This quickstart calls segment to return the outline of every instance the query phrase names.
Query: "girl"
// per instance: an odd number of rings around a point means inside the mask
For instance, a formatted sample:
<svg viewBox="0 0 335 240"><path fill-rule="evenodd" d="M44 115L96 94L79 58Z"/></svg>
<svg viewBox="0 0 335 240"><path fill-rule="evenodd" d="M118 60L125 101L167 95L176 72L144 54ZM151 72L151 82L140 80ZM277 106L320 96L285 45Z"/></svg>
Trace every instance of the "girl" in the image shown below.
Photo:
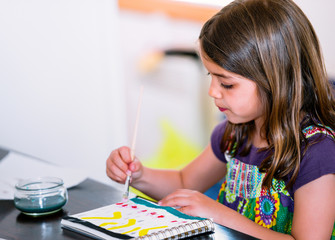
<svg viewBox="0 0 335 240"><path fill-rule="evenodd" d="M159 204L169 206L180 206L179 210L187 214L214 219L216 223L223 225L262 239L335 239L334 225L335 213L335 107L334 94L328 81L317 37L310 23L302 11L290 0L237 0L227 6L206 22L201 31L199 39L199 54L211 78L209 93L218 109L226 115L227 120L219 124L213 131L210 143L198 157L182 170L158 170L145 167L136 159L131 163L130 151L128 147L122 147L113 151L107 160L107 174L113 180L124 183L128 169L132 172L132 186L157 199L161 199ZM216 202L202 193L225 176L224 180Z"/></svg>

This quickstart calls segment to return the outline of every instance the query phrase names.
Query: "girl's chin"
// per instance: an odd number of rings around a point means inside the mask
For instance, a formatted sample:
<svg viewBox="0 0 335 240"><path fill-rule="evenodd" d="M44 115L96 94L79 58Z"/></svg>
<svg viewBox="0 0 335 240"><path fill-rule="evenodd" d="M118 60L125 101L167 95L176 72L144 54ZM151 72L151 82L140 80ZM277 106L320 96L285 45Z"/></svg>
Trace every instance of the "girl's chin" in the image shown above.
<svg viewBox="0 0 335 240"><path fill-rule="evenodd" d="M231 117L226 116L226 118L228 121L229 122L232 124L241 124L250 122L251 120L248 121L246 120L230 118Z"/></svg>

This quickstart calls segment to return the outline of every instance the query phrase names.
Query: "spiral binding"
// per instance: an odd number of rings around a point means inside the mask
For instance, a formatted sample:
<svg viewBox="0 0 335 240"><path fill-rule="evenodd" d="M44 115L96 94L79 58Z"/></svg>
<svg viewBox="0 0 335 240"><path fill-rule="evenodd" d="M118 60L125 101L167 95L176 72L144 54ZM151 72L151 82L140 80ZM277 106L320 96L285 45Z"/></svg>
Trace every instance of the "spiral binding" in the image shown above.
<svg viewBox="0 0 335 240"><path fill-rule="evenodd" d="M179 227L174 227L163 230L158 231L154 233L146 235L141 237L137 237L136 240L151 240L172 239L180 239L200 234L202 233L214 231L214 226L213 222L209 219L205 219L207 220L202 220L195 222L182 225L178 226Z"/></svg>

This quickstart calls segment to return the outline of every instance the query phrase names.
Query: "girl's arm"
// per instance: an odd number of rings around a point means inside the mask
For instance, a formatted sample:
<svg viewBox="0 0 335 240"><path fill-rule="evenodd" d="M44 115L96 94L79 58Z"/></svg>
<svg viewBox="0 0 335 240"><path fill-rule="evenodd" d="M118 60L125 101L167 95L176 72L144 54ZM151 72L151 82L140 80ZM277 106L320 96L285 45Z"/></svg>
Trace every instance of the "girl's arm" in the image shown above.
<svg viewBox="0 0 335 240"><path fill-rule="evenodd" d="M184 189L180 189L167 196L159 202L160 205L173 207L177 206L181 207L178 210L186 214L207 218L211 218L214 222L219 224L244 233L259 239L280 240L293 240L294 238L290 235L285 234L274 231L261 226L244 216L232 209L208 197L203 194L193 190Z"/></svg>
<svg viewBox="0 0 335 240"><path fill-rule="evenodd" d="M184 168L181 170L160 170L143 167L141 176L133 182L131 185L151 197L158 199L162 199L162 198L178 189L190 189L204 192L225 176L226 172L226 164L217 159L212 151L211 147L207 146L201 154Z"/></svg>
<svg viewBox="0 0 335 240"><path fill-rule="evenodd" d="M299 188L294 195L294 214L292 226L292 235L297 239L321 239L319 240L325 239L329 240L334 226L335 218L335 174L327 174Z"/></svg>
<svg viewBox="0 0 335 240"><path fill-rule="evenodd" d="M335 217L335 174L330 174L319 178L305 185L297 190L294 196L295 200L294 211L294 215L292 227L292 236L287 234L279 233L261 226L250 220L246 217L231 209L198 192L184 189L176 191L163 199L159 204L170 206L182 206L179 210L187 214L202 217L211 218L217 223L258 238L273 240L279 239L316 240L329 240L333 229Z"/></svg>

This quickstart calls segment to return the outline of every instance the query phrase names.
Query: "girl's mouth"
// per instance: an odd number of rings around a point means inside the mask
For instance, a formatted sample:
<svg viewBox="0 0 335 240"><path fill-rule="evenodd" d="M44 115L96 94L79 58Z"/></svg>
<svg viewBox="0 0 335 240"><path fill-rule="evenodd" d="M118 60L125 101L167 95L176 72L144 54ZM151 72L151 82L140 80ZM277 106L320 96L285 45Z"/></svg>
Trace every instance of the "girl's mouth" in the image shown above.
<svg viewBox="0 0 335 240"><path fill-rule="evenodd" d="M227 110L227 108L224 108L218 107L221 112L223 112Z"/></svg>

